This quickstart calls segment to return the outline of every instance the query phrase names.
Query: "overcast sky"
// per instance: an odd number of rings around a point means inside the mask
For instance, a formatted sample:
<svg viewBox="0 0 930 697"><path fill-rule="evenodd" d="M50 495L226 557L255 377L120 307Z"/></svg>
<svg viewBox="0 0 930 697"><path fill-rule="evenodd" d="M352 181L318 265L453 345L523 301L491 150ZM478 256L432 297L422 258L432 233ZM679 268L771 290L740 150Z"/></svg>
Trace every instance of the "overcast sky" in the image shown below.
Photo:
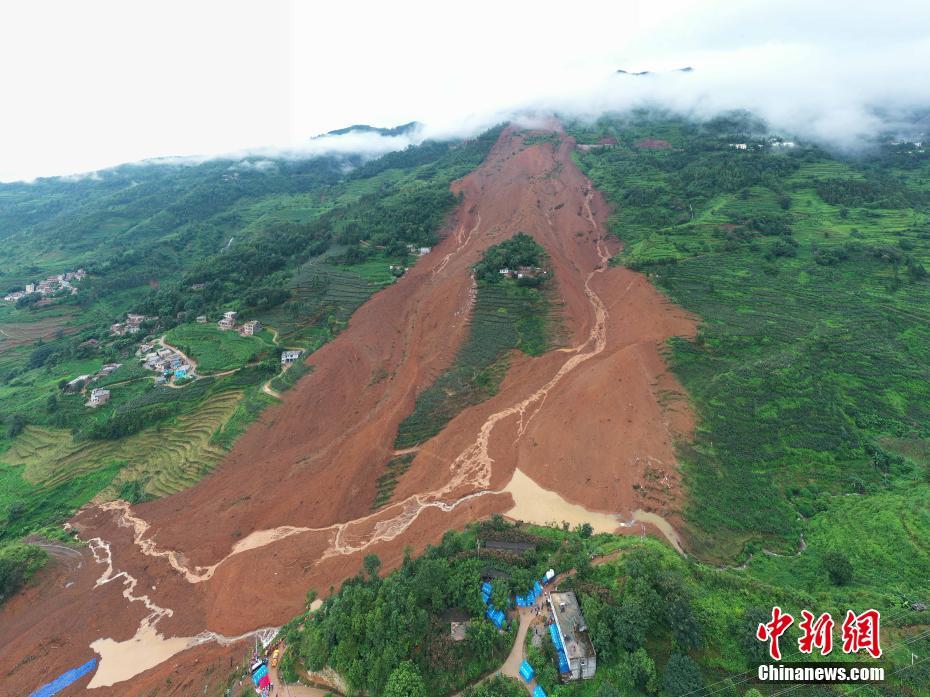
<svg viewBox="0 0 930 697"><path fill-rule="evenodd" d="M819 0L614 0L602 3L530 2L337 2L205 0L4 0L0 5L0 63L3 67L0 112L0 181L81 172L150 157L213 154L262 147L294 149L316 134L357 122L389 126L415 119L426 124L426 135L465 134L527 107L589 114L645 102L665 104L702 117L734 106L756 109L777 127L837 144L852 142L880 126L875 107L891 120L900 109L930 104L930 2L911 0L884 0L880 3ZM647 80L615 76L616 68L665 70L686 65L696 68L691 75L670 74Z"/></svg>

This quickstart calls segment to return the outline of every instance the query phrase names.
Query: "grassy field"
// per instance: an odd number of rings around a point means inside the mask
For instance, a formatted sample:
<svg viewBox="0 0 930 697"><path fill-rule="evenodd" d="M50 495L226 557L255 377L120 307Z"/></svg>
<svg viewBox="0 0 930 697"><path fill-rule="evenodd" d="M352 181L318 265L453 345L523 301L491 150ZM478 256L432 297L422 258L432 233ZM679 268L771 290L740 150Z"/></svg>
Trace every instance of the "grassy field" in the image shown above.
<svg viewBox="0 0 930 697"><path fill-rule="evenodd" d="M198 371L202 373L218 372L238 368L250 362L254 362L271 354L274 348L270 332L265 330L253 336L242 336L236 331L221 331L213 324L201 324L192 323L179 325L166 334L165 339L170 345L177 347L197 362Z"/></svg>

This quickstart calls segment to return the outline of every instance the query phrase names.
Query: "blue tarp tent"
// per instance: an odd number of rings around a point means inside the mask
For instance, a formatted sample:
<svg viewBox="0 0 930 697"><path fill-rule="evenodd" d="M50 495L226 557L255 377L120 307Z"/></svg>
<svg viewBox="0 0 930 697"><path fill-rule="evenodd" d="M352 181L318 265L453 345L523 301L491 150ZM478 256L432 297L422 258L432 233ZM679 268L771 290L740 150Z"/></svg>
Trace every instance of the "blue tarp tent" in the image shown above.
<svg viewBox="0 0 930 697"><path fill-rule="evenodd" d="M492 592L492 586L490 582L486 582L481 585L481 590L483 601L487 604L489 603Z"/></svg>
<svg viewBox="0 0 930 697"><path fill-rule="evenodd" d="M524 680L528 683L532 681L535 674L533 669L529 663L525 659L521 665L519 669L519 673Z"/></svg>
<svg viewBox="0 0 930 697"><path fill-rule="evenodd" d="M558 627L554 624L549 626L550 635L557 652L560 673L568 673L570 670L565 651L559 632Z"/></svg>
<svg viewBox="0 0 930 697"><path fill-rule="evenodd" d="M81 666L68 670L59 677L30 693L29 697L51 697L63 690L96 668L98 660L96 657Z"/></svg>
<svg viewBox="0 0 930 697"><path fill-rule="evenodd" d="M541 687L537 685L534 690L532 694L532 697L547 697L546 693Z"/></svg>
<svg viewBox="0 0 930 697"><path fill-rule="evenodd" d="M263 665L253 673L252 676L253 683L258 686L262 678L268 675L268 667L265 665Z"/></svg>
<svg viewBox="0 0 930 697"><path fill-rule="evenodd" d="M495 609L493 606L490 606L486 612L486 616L491 620L493 624L499 628L502 628L506 617L504 613L500 610Z"/></svg>

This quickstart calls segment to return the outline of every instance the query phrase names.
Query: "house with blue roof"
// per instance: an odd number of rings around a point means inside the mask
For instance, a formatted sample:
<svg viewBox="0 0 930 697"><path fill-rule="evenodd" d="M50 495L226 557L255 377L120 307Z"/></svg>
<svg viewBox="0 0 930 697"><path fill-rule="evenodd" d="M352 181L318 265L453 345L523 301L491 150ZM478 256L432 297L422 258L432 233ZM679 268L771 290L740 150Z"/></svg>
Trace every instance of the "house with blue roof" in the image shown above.
<svg viewBox="0 0 930 697"><path fill-rule="evenodd" d="M590 678L594 676L596 669L596 653L590 638L589 632L574 592L551 592L547 598L553 623L549 627L552 640L556 650L558 669L563 680L567 681Z"/></svg>

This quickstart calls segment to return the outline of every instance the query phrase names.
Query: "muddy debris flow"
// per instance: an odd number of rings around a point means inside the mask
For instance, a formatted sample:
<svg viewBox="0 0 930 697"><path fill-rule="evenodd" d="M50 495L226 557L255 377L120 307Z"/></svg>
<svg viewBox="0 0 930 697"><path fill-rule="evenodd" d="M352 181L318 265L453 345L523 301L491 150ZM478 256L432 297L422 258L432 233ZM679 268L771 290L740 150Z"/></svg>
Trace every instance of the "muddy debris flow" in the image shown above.
<svg viewBox="0 0 930 697"><path fill-rule="evenodd" d="M302 611L308 588L324 592L357 572L364 554L379 554L387 571L398 565L408 544L417 551L441 538L445 531L497 512L533 522L589 522L598 530L657 531L680 551L681 542L667 518L678 509L679 481L673 441L689 435L694 424L682 389L668 371L659 351L669 336L694 336L695 321L657 292L643 275L607 263L619 246L606 232L607 205L572 161L573 140L565 134L527 145L525 134L508 127L481 166L452 187L463 198L440 243L397 282L376 294L351 317L349 327L308 359L315 368L247 430L216 470L196 486L173 496L137 506L114 502L86 507L71 521L92 552L72 573L72 585L40 584L0 608L0 696L14 686L28 691L98 655L98 672L76 684L101 695L182 694L208 673L228 671L243 652L244 642L269 633ZM548 252L569 337L565 346L536 357L514 354L499 392L488 400L461 412L438 435L420 446L386 507L370 512L378 478L391 456L398 425L413 409L417 395L450 366L466 334L476 291L471 269L486 249L518 232L530 233Z"/></svg>

